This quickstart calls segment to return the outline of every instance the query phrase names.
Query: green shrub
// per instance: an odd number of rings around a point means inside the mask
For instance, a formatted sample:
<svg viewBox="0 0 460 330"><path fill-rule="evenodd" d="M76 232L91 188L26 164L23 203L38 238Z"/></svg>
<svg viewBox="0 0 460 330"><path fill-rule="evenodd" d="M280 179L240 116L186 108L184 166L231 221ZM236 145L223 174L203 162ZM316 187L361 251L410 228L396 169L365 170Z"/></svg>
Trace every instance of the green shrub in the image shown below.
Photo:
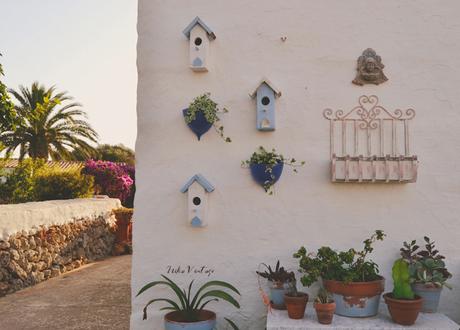
<svg viewBox="0 0 460 330"><path fill-rule="evenodd" d="M36 174L34 181L35 198L39 201L51 200L68 199L90 197L94 192L94 179L93 177L81 174L79 170L50 170L45 167Z"/></svg>

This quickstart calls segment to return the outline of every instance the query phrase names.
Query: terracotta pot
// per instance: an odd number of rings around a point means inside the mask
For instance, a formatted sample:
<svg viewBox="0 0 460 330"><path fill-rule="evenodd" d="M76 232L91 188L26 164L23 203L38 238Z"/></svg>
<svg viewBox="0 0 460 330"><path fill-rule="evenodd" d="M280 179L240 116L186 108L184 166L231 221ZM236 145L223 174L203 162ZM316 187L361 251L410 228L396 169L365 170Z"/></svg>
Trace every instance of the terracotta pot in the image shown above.
<svg viewBox="0 0 460 330"><path fill-rule="evenodd" d="M377 315L380 300L380 296L384 290L384 278L381 276L378 280L366 282L346 282L330 280L323 280L324 287L331 293L336 304L336 314L348 317L369 317Z"/></svg>
<svg viewBox="0 0 460 330"><path fill-rule="evenodd" d="M412 300L397 299L393 298L393 293L387 293L383 296L388 309L393 321L394 322L401 325L413 325L415 322L422 307L423 303L423 299L419 296L416 295L416 299Z"/></svg>
<svg viewBox="0 0 460 330"><path fill-rule="evenodd" d="M186 329L195 330L211 330L215 328L216 322L216 315L214 312L207 310L202 310L197 312L198 314L198 321L194 322L187 322L184 318L183 312L174 311L169 313L164 316L165 326L165 330L188 330Z"/></svg>
<svg viewBox="0 0 460 330"><path fill-rule="evenodd" d="M334 311L335 313L336 306L335 302L327 303L320 303L314 302L314 307L316 311L318 322L322 324L331 324L333 319Z"/></svg>
<svg viewBox="0 0 460 330"><path fill-rule="evenodd" d="M132 231L132 220L133 212L131 209L130 211L114 212L116 219L116 242L119 243L129 243L131 242L131 238L130 234Z"/></svg>
<svg viewBox="0 0 460 330"><path fill-rule="evenodd" d="M302 292L298 292L296 296L294 296L290 294L285 294L284 299L288 313L289 318L294 319L302 319L304 316L306 307L308 300L308 294Z"/></svg>

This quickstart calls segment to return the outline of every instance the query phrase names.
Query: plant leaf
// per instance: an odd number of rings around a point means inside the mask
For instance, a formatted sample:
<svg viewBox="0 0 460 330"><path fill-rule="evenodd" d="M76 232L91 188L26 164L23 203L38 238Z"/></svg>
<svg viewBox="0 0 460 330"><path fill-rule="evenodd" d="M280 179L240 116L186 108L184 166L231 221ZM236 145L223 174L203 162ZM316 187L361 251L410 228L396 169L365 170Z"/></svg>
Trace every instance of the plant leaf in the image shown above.
<svg viewBox="0 0 460 330"><path fill-rule="evenodd" d="M237 308L241 308L238 302L229 294L228 293L221 290L211 290L202 295L200 299L198 300L197 305L199 305L204 298L208 297L212 297L221 298L221 299L226 301L231 304Z"/></svg>
<svg viewBox="0 0 460 330"><path fill-rule="evenodd" d="M149 301L145 306L143 310L143 320L147 319L147 309L149 305L156 302L163 301L168 303L172 306L170 307L163 307L166 308L170 308L174 310L180 310L179 306L173 301L169 299L161 298L157 298L159 299L154 299Z"/></svg>
<svg viewBox="0 0 460 330"><path fill-rule="evenodd" d="M240 293L235 287L228 283L223 281L219 281L215 280L217 281L210 281L201 286L195 295L190 305L191 309L196 309L198 306L200 304L196 301L201 300L202 300L202 296L200 299L200 295L203 290L209 287L214 286L219 286L224 287L233 291L239 295L241 295Z"/></svg>
<svg viewBox="0 0 460 330"><path fill-rule="evenodd" d="M214 301L218 302L219 300L216 298L212 299L211 299L203 303L199 308L199 310L201 310L209 303Z"/></svg>
<svg viewBox="0 0 460 330"><path fill-rule="evenodd" d="M230 325L233 329L234 330L239 330L238 326L231 320L227 318L224 317L224 318Z"/></svg>
<svg viewBox="0 0 460 330"><path fill-rule="evenodd" d="M143 287L140 290L137 294L136 297L138 296L147 290L155 286L161 284L170 286L169 285L169 283L164 281L154 281L147 284Z"/></svg>
<svg viewBox="0 0 460 330"><path fill-rule="evenodd" d="M164 275L161 275L163 278L167 280L170 286L176 294L179 299L181 303L182 309L185 310L187 309L188 302L186 302L186 298L187 298L185 295L178 286L174 282Z"/></svg>

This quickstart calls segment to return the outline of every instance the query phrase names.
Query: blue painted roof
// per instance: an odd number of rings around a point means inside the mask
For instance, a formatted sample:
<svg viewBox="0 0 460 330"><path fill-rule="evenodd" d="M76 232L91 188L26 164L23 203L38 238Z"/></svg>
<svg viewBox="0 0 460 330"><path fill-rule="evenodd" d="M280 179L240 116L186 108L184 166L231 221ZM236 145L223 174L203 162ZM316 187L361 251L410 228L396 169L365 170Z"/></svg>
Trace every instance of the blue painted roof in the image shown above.
<svg viewBox="0 0 460 330"><path fill-rule="evenodd" d="M200 174L196 174L188 180L188 182L182 187L180 191L183 193L187 192L189 188L195 181L199 183L207 192L211 192L215 189L213 185L206 179Z"/></svg>
<svg viewBox="0 0 460 330"><path fill-rule="evenodd" d="M280 97L282 93L281 92L278 88L275 87L271 81L266 78L263 78L259 83L257 86L257 87L253 92L249 94L251 98L255 98L257 94L258 89L262 86L261 85L265 84L271 89L274 91L275 97Z"/></svg>
<svg viewBox="0 0 460 330"><path fill-rule="evenodd" d="M183 31L184 35L189 39L190 39L190 33L193 28L198 24L206 31L210 40L212 40L216 39L216 36L209 26L207 26L198 16L194 18L194 19Z"/></svg>

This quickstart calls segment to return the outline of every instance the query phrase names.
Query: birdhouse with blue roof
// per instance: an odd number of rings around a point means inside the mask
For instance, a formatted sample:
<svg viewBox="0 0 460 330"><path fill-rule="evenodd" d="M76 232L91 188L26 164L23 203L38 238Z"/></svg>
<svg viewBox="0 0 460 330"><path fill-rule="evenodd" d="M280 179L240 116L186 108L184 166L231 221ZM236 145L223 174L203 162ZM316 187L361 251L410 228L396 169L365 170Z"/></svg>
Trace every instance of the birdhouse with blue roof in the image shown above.
<svg viewBox="0 0 460 330"><path fill-rule="evenodd" d="M187 182L182 188L180 192L188 194L188 213L187 222L193 227L203 227L207 226L207 218L208 198L208 194L215 190L214 189L213 185L200 174L197 174L190 178Z"/></svg>
<svg viewBox="0 0 460 330"><path fill-rule="evenodd" d="M256 99L256 128L261 131L271 131L275 130L275 98L280 97L282 93L267 79L263 79L258 85L256 89L249 96Z"/></svg>
<svg viewBox="0 0 460 330"><path fill-rule="evenodd" d="M193 71L208 71L208 65L210 53L210 41L215 40L216 36L214 32L197 16L183 31L184 35L189 39L189 48L190 66Z"/></svg>

